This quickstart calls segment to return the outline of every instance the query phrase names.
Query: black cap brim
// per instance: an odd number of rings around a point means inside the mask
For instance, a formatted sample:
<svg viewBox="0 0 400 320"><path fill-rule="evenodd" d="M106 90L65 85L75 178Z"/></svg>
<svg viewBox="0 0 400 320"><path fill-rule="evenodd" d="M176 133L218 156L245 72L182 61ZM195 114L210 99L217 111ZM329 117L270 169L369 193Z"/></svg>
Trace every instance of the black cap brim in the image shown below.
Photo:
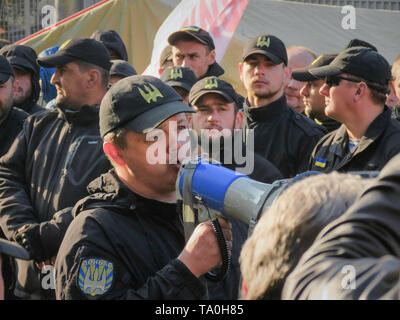
<svg viewBox="0 0 400 320"><path fill-rule="evenodd" d="M295 70L292 73L292 78L298 81L305 82L314 81L320 79L314 76L310 73L308 68L300 68Z"/></svg>
<svg viewBox="0 0 400 320"><path fill-rule="evenodd" d="M213 93L214 93L218 94L222 96L230 103L234 102L237 103L233 98L224 92L223 91L215 90L200 90L191 100L190 102L189 100L190 105L195 105L200 98L206 94Z"/></svg>
<svg viewBox="0 0 400 320"><path fill-rule="evenodd" d="M29 253L21 246L14 242L8 241L9 240L0 239L0 253L3 254L20 259L25 260L30 260Z"/></svg>
<svg viewBox="0 0 400 320"><path fill-rule="evenodd" d="M0 83L2 83L2 84L6 82L7 82L11 75L12 74L5 73L1 73L0 71Z"/></svg>
<svg viewBox="0 0 400 320"><path fill-rule="evenodd" d="M7 59L14 69L15 68L21 68L25 70L28 70L35 73L38 71L36 70L34 70L31 63L30 63L25 59L17 56L13 56L11 57L7 57Z"/></svg>
<svg viewBox="0 0 400 320"><path fill-rule="evenodd" d="M188 92L190 91L191 87L190 85L182 82L176 81L166 81L165 83L172 87L179 87L184 89Z"/></svg>
<svg viewBox="0 0 400 320"><path fill-rule="evenodd" d="M278 64L284 63L284 61L273 54L260 49L261 50L254 50L248 53L244 56L243 55L242 61L244 62L250 55L255 54L261 54L265 56L270 59L273 63Z"/></svg>
<svg viewBox="0 0 400 320"><path fill-rule="evenodd" d="M322 79L326 77L337 75L343 72L342 71L342 70L337 67L333 65L326 65L328 66L324 66L316 68L310 68L309 71L310 74L319 79Z"/></svg>
<svg viewBox="0 0 400 320"><path fill-rule="evenodd" d="M62 66L77 59L77 58L57 52L56 54L41 58L37 59L38 64L43 67L46 68L54 68L60 66Z"/></svg>
<svg viewBox="0 0 400 320"><path fill-rule="evenodd" d="M123 127L129 130L139 133L147 133L156 128L171 117L177 114L182 113L195 113L195 110L194 110L186 104L181 101L174 101L162 105L156 108L153 108L143 113L127 123Z"/></svg>
<svg viewBox="0 0 400 320"><path fill-rule="evenodd" d="M192 33L185 31L179 31L172 33L168 38L168 43L171 45L173 45L180 40L183 39L187 38L189 36L193 38L203 44L208 46L208 43L202 39L198 37Z"/></svg>

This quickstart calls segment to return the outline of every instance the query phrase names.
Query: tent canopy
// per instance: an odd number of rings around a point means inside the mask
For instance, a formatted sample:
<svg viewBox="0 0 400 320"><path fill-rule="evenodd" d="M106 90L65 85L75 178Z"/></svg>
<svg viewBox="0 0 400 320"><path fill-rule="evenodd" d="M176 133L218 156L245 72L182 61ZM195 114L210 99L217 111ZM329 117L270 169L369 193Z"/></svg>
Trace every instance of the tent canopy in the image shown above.
<svg viewBox="0 0 400 320"><path fill-rule="evenodd" d="M298 45L305 46L319 54L326 53L333 53L341 51L351 39L358 38L369 42L375 45L380 52L391 64L400 52L400 12L355 8L355 29L344 29L341 24L347 13L342 13L342 7L308 4L285 1L263 0L250 0L247 7L223 58L221 64L226 73L222 78L232 83L241 94L245 95L239 76L238 65L241 59L243 45L251 38L260 34L272 34L278 37L288 46ZM153 45L153 41L158 29L164 20L179 2L179 0L106 0L63 21L54 26L22 41L39 52L54 45L59 45L68 39L76 37L88 37L97 29L105 30L110 29L116 30L120 34L126 45L129 56L129 61L139 73L143 72L150 62Z"/></svg>

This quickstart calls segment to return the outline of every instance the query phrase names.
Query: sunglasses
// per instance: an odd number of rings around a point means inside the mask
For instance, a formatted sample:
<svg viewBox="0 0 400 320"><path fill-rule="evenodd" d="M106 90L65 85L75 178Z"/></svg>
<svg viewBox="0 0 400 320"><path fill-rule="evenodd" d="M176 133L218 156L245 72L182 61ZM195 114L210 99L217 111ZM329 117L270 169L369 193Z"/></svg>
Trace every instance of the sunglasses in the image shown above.
<svg viewBox="0 0 400 320"><path fill-rule="evenodd" d="M358 83L362 81L354 79L353 79L340 76L329 76L325 78L325 83L330 87L339 85L339 84L341 80L345 80Z"/></svg>

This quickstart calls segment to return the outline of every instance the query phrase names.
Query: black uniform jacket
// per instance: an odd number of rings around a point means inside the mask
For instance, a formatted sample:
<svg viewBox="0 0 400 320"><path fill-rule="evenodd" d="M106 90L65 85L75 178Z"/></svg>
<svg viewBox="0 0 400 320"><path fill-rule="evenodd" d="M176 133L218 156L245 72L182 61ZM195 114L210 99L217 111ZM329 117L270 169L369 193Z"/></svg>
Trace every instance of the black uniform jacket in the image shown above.
<svg viewBox="0 0 400 320"><path fill-rule="evenodd" d="M25 119L30 115L20 109L12 107L9 113L6 118L0 125L0 156L4 155L8 150L19 133L22 129L23 124Z"/></svg>
<svg viewBox="0 0 400 320"><path fill-rule="evenodd" d="M89 189L92 194L78 203L74 209L75 218L68 229L59 251L56 263L56 299L200 299L206 296L206 286L201 283L177 257L184 247L185 243L183 225L175 204L170 204L140 197L122 184L115 174L113 169L89 184ZM101 265L107 266L101 270Z"/></svg>
<svg viewBox="0 0 400 320"><path fill-rule="evenodd" d="M205 78L205 77L214 76L218 77L224 74L225 71L224 70L217 62L215 62L211 65L210 65L207 71L203 76L199 77L198 81L199 80Z"/></svg>
<svg viewBox="0 0 400 320"><path fill-rule="evenodd" d="M286 281L283 292L283 299L400 299L400 154L389 162L381 172L377 180L365 190L359 200L342 216L331 223L321 231L314 243L302 257L297 266Z"/></svg>
<svg viewBox="0 0 400 320"><path fill-rule="evenodd" d="M384 111L371 123L358 145L349 152L349 138L344 124L337 130L326 135L319 141L314 150L310 159L309 167L311 170L329 172L334 170L343 172L367 170L371 171L381 170L391 158L400 152L400 125L397 120L391 119L391 112L386 106Z"/></svg>
<svg viewBox="0 0 400 320"><path fill-rule="evenodd" d="M111 166L102 149L102 140L99 133L98 116L99 106L85 106L79 111L71 112L56 108L50 111L39 112L27 118L20 133L10 148L9 152L0 159L0 225L6 237L14 241L15 232L25 224L40 224L40 234L43 246L47 254L51 256L56 254L58 247L52 245L59 242L59 233L53 231L59 229L55 224L60 224L62 229L67 228L61 224L67 224L73 219L54 214L58 211L71 217L70 210L60 211L65 208L74 206L76 202L87 195L87 186L89 182L103 173L108 171ZM20 272L19 286L27 292L39 291L41 287L37 269L31 261L18 260ZM52 225L51 232L48 226ZM22 268L28 268L30 272Z"/></svg>
<svg viewBox="0 0 400 320"><path fill-rule="evenodd" d="M250 107L247 98L244 107L245 116L244 123L244 129L254 129L254 140L255 152L259 154L274 164L280 171L284 178L289 178L307 170L309 158L315 145L324 134L323 129L313 121L298 113L287 106L285 95L266 106L255 108Z"/></svg>

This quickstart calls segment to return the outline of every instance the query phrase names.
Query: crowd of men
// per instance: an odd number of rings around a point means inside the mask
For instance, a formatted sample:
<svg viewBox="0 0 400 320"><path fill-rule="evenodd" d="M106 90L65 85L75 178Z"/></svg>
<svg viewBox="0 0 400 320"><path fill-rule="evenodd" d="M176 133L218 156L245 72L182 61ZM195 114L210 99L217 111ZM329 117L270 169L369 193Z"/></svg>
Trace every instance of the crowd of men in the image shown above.
<svg viewBox="0 0 400 320"><path fill-rule="evenodd" d="M310 49L300 46L286 47L282 40L271 34L256 35L245 44L238 70L246 93L243 97L224 78L224 68L217 63L214 40L207 31L195 26L188 26L171 34L160 58L159 77L138 74L129 61L128 52L120 35L113 30L98 30L89 38L76 38L50 48L38 55L29 46L4 43L0 51L0 276L0 299L283 299L400 298L399 156L400 146L399 100L400 96L400 55L391 65L371 43L356 39L337 52L318 55ZM259 182L270 184L286 179L288 186L263 215L253 231L242 221L227 217L201 223L186 237L182 219L185 205L177 201L176 182L181 165L194 151L223 167L240 172ZM214 228L219 227L229 253L229 272L223 280L216 282L205 275L221 266L222 256ZM343 284L342 268L350 264L354 269L355 288ZM55 286L44 286L49 267L55 272ZM179 138L191 130L185 141ZM185 151L191 136L190 149Z"/></svg>

